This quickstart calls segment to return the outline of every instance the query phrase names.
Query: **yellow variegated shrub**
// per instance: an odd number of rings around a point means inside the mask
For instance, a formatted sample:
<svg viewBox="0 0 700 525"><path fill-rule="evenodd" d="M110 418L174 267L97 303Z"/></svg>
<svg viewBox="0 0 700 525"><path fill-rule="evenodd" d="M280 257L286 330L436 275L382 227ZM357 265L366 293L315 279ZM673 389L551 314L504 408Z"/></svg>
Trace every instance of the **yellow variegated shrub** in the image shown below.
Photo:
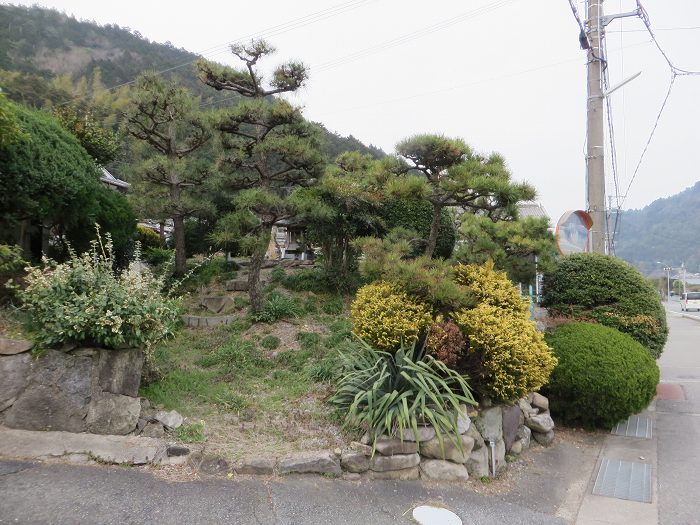
<svg viewBox="0 0 700 525"><path fill-rule="evenodd" d="M353 323L353 332L358 336L377 349L391 351L396 350L401 344L410 345L418 339L418 335L426 330L432 322L431 314L427 306L417 301L400 290L396 285L380 281L366 285L359 289L350 309Z"/></svg>
<svg viewBox="0 0 700 525"><path fill-rule="evenodd" d="M523 316L489 304L483 303L473 309L460 311L455 316L455 321L469 341L465 356L471 372L471 378L481 393L495 401L510 401L524 397L528 392L536 391L548 382L550 375L556 365L557 360L532 321Z"/></svg>
<svg viewBox="0 0 700 525"><path fill-rule="evenodd" d="M479 303L487 304L507 310L525 317L529 317L529 305L527 300L523 299L518 291L508 278L505 272L495 270L492 260L482 265L457 265L454 270L456 283L466 287L473 293Z"/></svg>

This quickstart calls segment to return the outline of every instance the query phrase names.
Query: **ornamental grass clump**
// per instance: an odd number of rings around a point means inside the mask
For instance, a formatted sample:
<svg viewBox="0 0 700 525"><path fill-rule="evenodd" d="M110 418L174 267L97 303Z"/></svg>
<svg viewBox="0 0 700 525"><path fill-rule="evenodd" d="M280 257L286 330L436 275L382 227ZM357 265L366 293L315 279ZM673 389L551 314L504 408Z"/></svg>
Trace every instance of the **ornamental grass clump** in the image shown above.
<svg viewBox="0 0 700 525"><path fill-rule="evenodd" d="M558 327L547 339L558 359L558 364L553 373L545 392L549 397L552 412L562 423L609 430L620 421L645 409L656 395L656 386L659 381L659 370L655 361L644 347L630 336L612 328L601 325L578 322L572 322Z"/></svg>
<svg viewBox="0 0 700 525"><path fill-rule="evenodd" d="M420 334L426 331L432 322L431 314L428 307L400 290L398 286L392 283L380 281L360 287L350 308L353 325L353 333L379 350L392 351L403 345L410 345L417 341Z"/></svg>
<svg viewBox="0 0 700 525"><path fill-rule="evenodd" d="M360 347L351 352L341 353L342 370L336 392L331 399L332 403L345 413L345 425L354 428L361 428L368 431L373 444L382 434L395 435L402 439L406 431L412 429L414 437L418 437L418 425L427 423L433 426L441 445L445 436L460 449L461 442L458 431L457 420L461 404L476 404L471 393L466 377L454 371L416 345L402 347L391 353L378 350L361 340Z"/></svg>
<svg viewBox="0 0 700 525"><path fill-rule="evenodd" d="M468 341L466 350L463 356L466 368L472 376L475 386L482 395L495 401L508 402L524 397L530 392L536 391L546 384L557 361L533 322L526 318L490 304L483 303L473 309L458 312L455 317L455 322L462 330Z"/></svg>
<svg viewBox="0 0 700 525"><path fill-rule="evenodd" d="M164 295L162 280L154 277L138 260L138 253L127 269L117 274L114 270L111 238L107 233L104 245L98 231L98 240L92 242L91 250L79 255L70 249L70 258L61 264L44 257L42 267L29 267L26 279L27 287L18 293L32 325L36 329L40 343L49 347L68 343L94 345L110 348L123 347L149 347L154 343L171 335L179 320L180 307L177 301Z"/></svg>

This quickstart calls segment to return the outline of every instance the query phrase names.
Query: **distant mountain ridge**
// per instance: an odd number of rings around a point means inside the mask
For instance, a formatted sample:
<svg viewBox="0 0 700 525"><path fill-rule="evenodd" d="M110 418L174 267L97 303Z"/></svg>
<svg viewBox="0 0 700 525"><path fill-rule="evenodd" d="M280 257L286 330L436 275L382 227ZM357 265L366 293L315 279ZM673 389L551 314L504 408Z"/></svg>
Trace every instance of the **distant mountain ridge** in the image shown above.
<svg viewBox="0 0 700 525"><path fill-rule="evenodd" d="M109 88L131 83L141 72L148 70L163 71L163 76L174 79L200 97L204 107L222 107L237 103L230 93L219 93L200 82L196 77L192 63L200 57L196 54L173 46L168 42L162 44L150 41L137 32L114 24L100 25L93 22L81 21L57 11L34 6L28 7L0 3L0 86L9 98L21 103L37 107L67 103L72 99L70 95L45 81L63 75L70 75L74 82L89 82L99 72L100 83ZM382 150L371 145L367 146L352 136L344 137L321 126L325 136L324 152L329 160L344 151L358 151L379 158L386 155Z"/></svg>
<svg viewBox="0 0 700 525"><path fill-rule="evenodd" d="M690 272L700 272L700 181L693 186L673 196L656 200L642 209L623 212L620 226L616 241L616 255L631 263L644 272L650 272L664 265L676 267L683 263Z"/></svg>

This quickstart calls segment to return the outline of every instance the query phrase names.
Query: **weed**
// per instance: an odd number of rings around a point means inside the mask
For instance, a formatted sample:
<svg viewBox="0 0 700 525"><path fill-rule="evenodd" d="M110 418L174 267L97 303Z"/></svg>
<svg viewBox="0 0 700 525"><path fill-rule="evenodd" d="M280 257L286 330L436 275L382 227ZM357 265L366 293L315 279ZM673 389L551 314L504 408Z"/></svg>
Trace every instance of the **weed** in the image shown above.
<svg viewBox="0 0 700 525"><path fill-rule="evenodd" d="M338 296L330 299L323 304L322 308L323 312L329 315L338 315L342 313L343 309L343 302L342 297Z"/></svg>
<svg viewBox="0 0 700 525"><path fill-rule="evenodd" d="M341 363L338 355L334 354L326 356L310 365L307 371L308 375L311 380L324 382L329 381L333 381L338 375Z"/></svg>
<svg viewBox="0 0 700 525"><path fill-rule="evenodd" d="M481 483L486 485L491 483L492 481L492 479L488 476L481 476L480 479Z"/></svg>
<svg viewBox="0 0 700 525"><path fill-rule="evenodd" d="M245 308L250 305L250 301L248 297L247 297L238 296L233 298L233 305L236 310L240 310Z"/></svg>
<svg viewBox="0 0 700 525"><path fill-rule="evenodd" d="M206 441L206 437L204 435L204 422L189 424L184 424L177 428L175 431L176 438L180 441L186 443L198 443Z"/></svg>
<svg viewBox="0 0 700 525"><path fill-rule="evenodd" d="M270 274L270 278L271 282L280 283L282 282L286 275L286 274L285 270L281 267L278 266L271 270Z"/></svg>
<svg viewBox="0 0 700 525"><path fill-rule="evenodd" d="M252 315L252 319L256 322L262 322L271 323L283 318L296 317L301 317L304 313L303 308L292 298L276 293L269 296L262 310Z"/></svg>
<svg viewBox="0 0 700 525"><path fill-rule="evenodd" d="M305 332L301 331L297 333L296 338L299 342L302 349L312 349L317 347L321 342L321 335L317 333L313 332Z"/></svg>
<svg viewBox="0 0 700 525"><path fill-rule="evenodd" d="M253 376L257 376L268 367L270 363L264 357L251 341L242 341L239 339L234 339L227 344L219 348L215 351L202 357L196 364L208 368L219 365L223 366L225 372Z"/></svg>
<svg viewBox="0 0 700 525"><path fill-rule="evenodd" d="M298 372L302 371L307 361L308 361L312 354L311 350L290 350L288 351L280 352L276 357L276 361L284 366L289 370L293 372Z"/></svg>
<svg viewBox="0 0 700 525"><path fill-rule="evenodd" d="M271 335L267 335L261 340L260 345L264 348L269 350L273 350L279 347L281 341L279 337Z"/></svg>

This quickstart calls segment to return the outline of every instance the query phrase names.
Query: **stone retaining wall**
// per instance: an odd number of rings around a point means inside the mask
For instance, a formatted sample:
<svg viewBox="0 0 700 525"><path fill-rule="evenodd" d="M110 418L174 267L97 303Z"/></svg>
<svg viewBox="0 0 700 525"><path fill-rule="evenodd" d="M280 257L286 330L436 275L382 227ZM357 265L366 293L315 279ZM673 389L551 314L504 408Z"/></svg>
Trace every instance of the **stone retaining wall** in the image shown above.
<svg viewBox="0 0 700 525"><path fill-rule="evenodd" d="M95 348L76 348L65 351L49 350L39 358L34 358L29 351L30 343L24 351L12 354L0 352L0 424L13 428L32 430L53 430L124 435L133 431L136 427L141 409L138 392L144 359L143 353L137 349L116 350Z"/></svg>
<svg viewBox="0 0 700 525"><path fill-rule="evenodd" d="M535 393L511 406L491 406L469 411L464 407L463 414L458 420L461 448L445 436L442 447L433 427L424 426L418 427L418 444L412 431L406 431L402 439L398 436L382 436L373 448L367 435L359 442L352 442L344 450L326 451L308 451L278 458L264 457L252 457L238 461L235 465L221 465L222 460L217 460L217 469L232 470L239 474L265 474L316 473L343 477L350 480L369 479L409 480L422 479L450 481L465 481L471 476L481 478L501 472L507 468L506 455L517 456L530 447L532 439L547 447L554 439L554 424L549 413L549 403L545 397Z"/></svg>

